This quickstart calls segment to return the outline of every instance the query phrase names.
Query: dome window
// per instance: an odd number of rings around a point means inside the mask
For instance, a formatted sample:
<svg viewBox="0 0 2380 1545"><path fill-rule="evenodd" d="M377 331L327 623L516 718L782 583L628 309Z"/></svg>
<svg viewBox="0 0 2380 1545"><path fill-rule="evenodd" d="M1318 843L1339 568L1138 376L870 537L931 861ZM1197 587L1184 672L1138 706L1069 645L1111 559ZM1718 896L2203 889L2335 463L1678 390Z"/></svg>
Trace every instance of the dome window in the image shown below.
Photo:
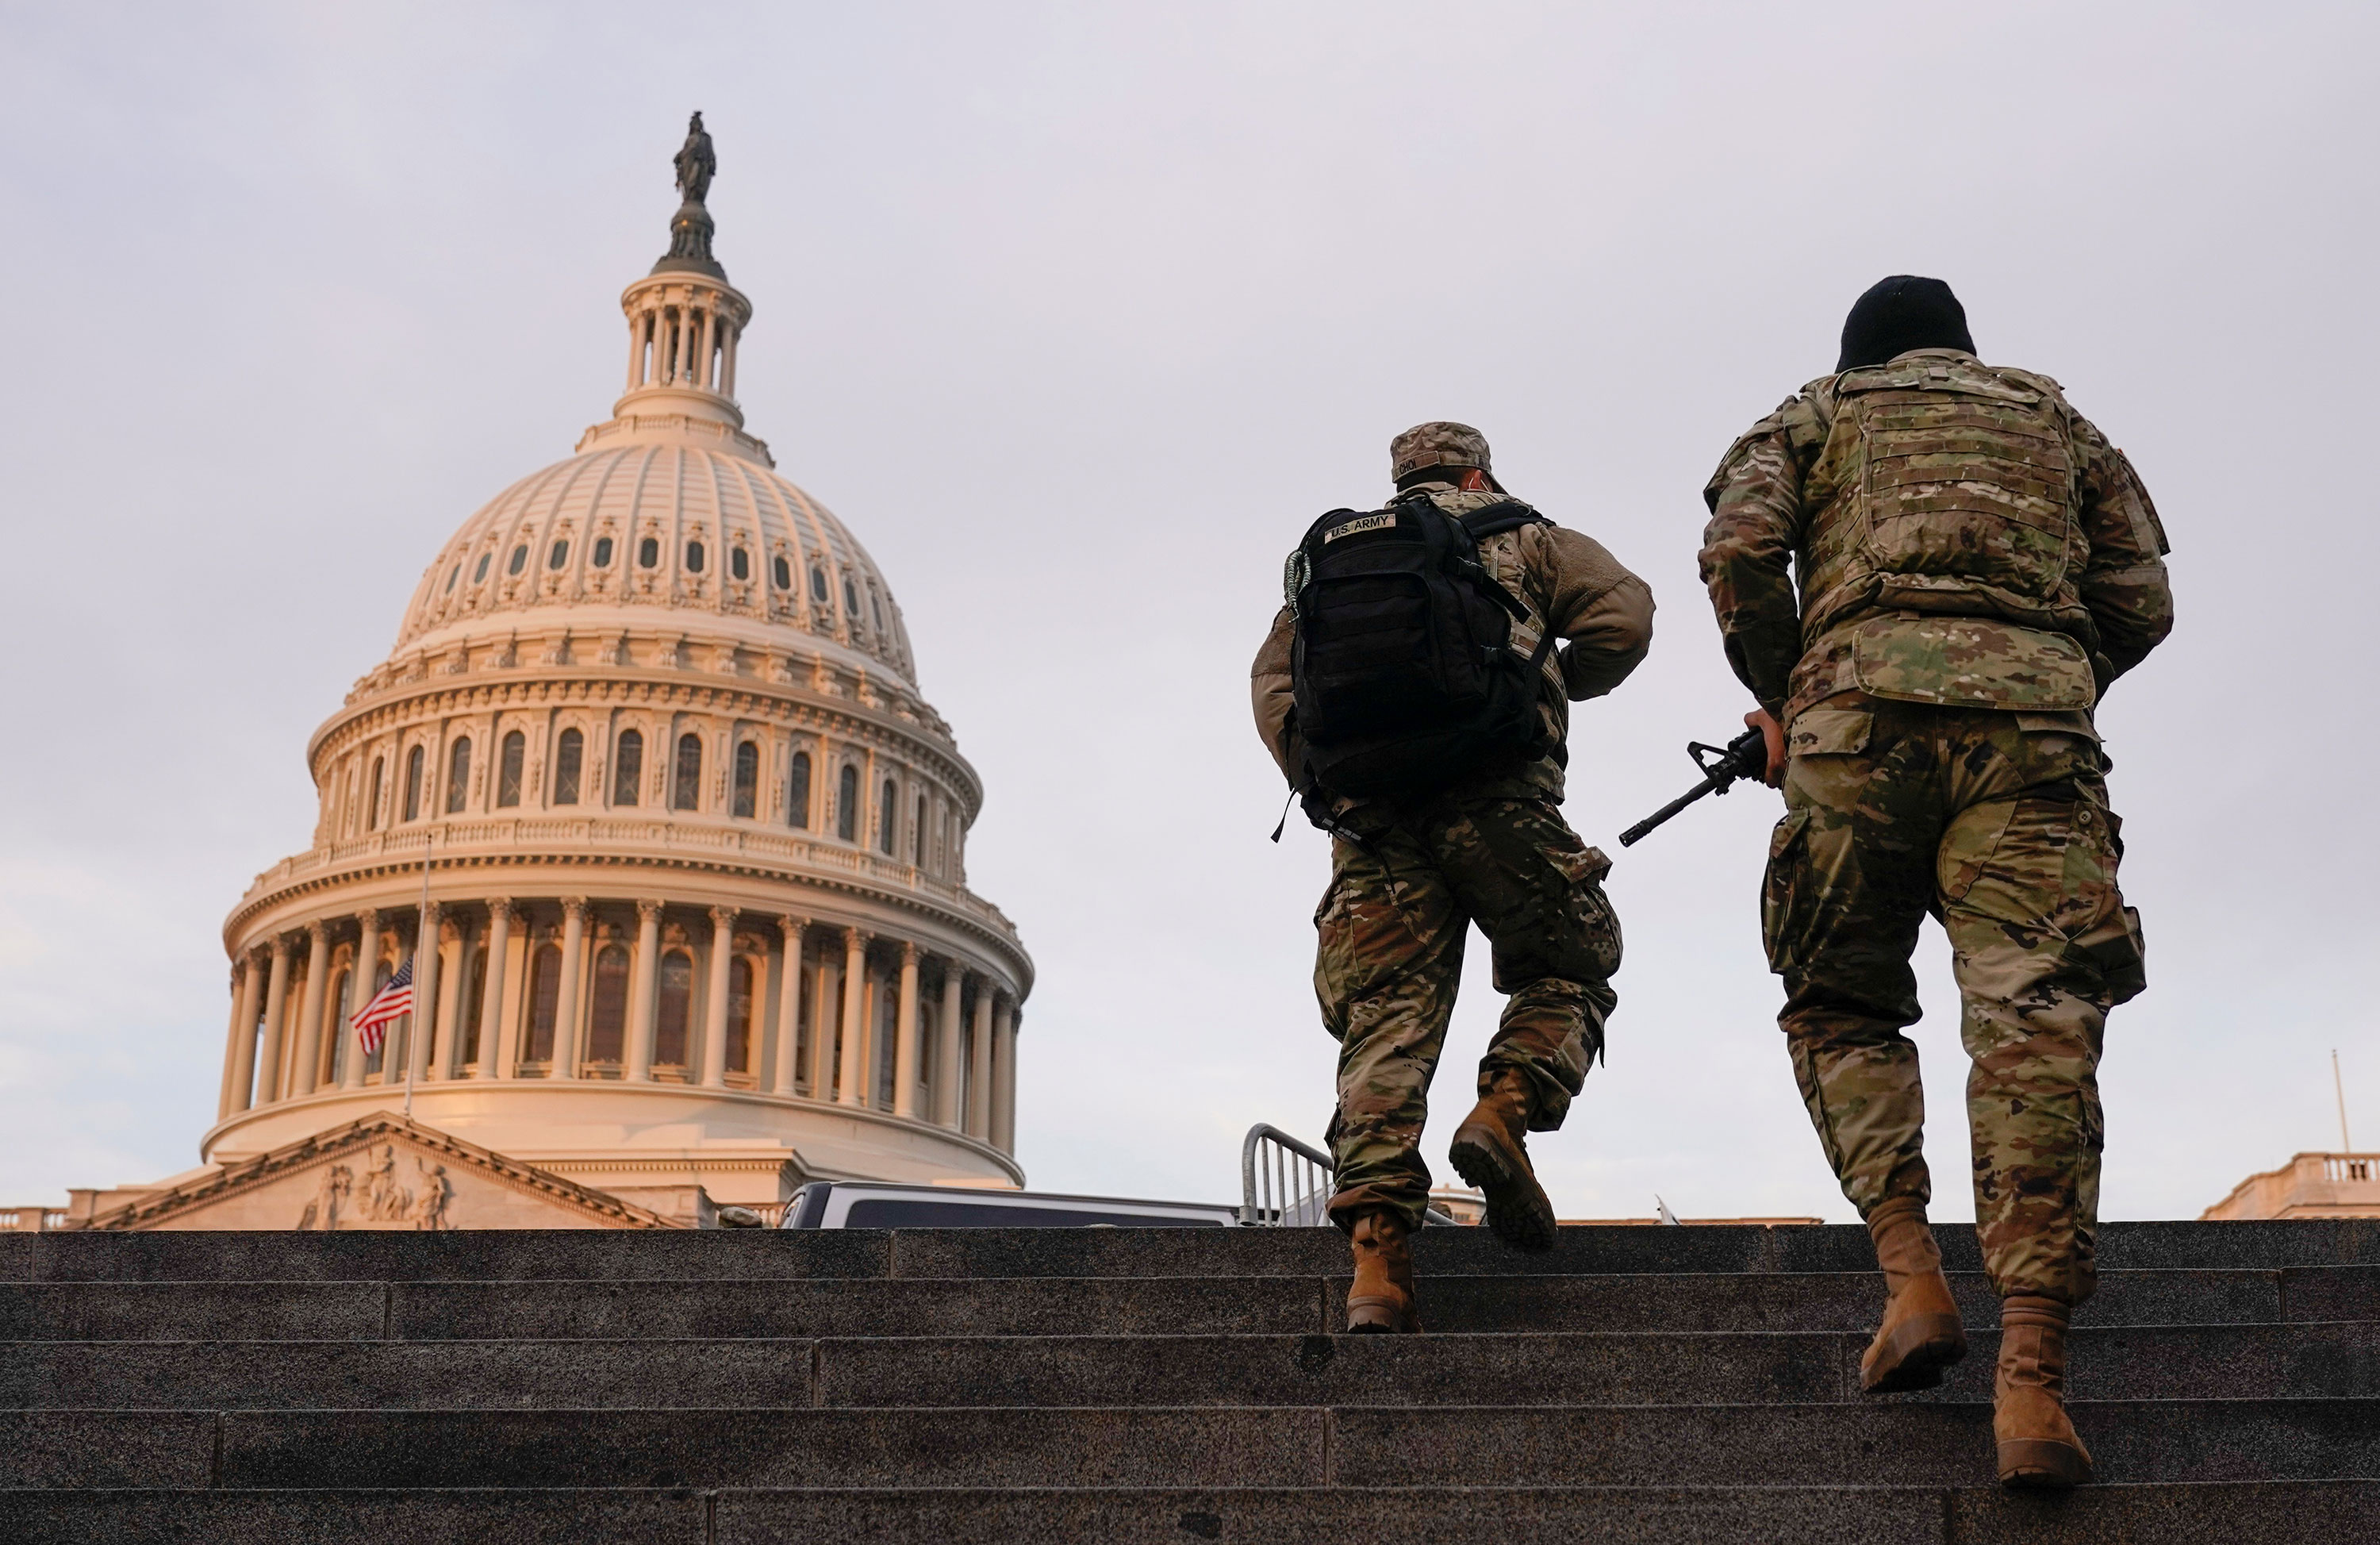
<svg viewBox="0 0 2380 1545"><path fill-rule="evenodd" d="M746 580L749 578L750 568L748 553L744 547L736 546L731 550L731 574L735 580Z"/></svg>
<svg viewBox="0 0 2380 1545"><path fill-rule="evenodd" d="M499 770L496 803L499 807L517 807L521 802L525 758L525 736L516 730L505 734L500 744Z"/></svg>
<svg viewBox="0 0 2380 1545"><path fill-rule="evenodd" d="M443 589L446 593L451 593L455 587L461 570L461 564L458 560L451 569Z"/></svg>
<svg viewBox="0 0 2380 1545"><path fill-rule="evenodd" d="M622 732L617 740L613 791L613 803L617 806L633 807L638 804L643 745L643 736L638 730L629 729Z"/></svg>
<svg viewBox="0 0 2380 1545"><path fill-rule="evenodd" d="M579 802L585 736L577 728L563 730L558 741L552 801L556 806L576 805Z"/></svg>
<svg viewBox="0 0 2380 1545"><path fill-rule="evenodd" d="M699 791L701 772L701 747L698 736L689 731L679 737L676 746L671 805L675 809L692 811L699 809Z"/></svg>
<svg viewBox="0 0 2380 1545"><path fill-rule="evenodd" d="M880 851L889 857L896 852L897 803L898 792L894 783L889 779L883 783L879 813L879 845Z"/></svg>
<svg viewBox="0 0 2380 1545"><path fill-rule="evenodd" d="M773 561L773 576L776 588L780 590L789 590L793 588L790 565L787 559L782 554L775 557Z"/></svg>
<svg viewBox="0 0 2380 1545"><path fill-rule="evenodd" d="M453 744L450 750L445 803L445 811L450 814L462 813L467 802L472 748L469 736L459 736Z"/></svg>
<svg viewBox="0 0 2380 1545"><path fill-rule="evenodd" d="M612 560L613 548L613 539L608 536L597 538L592 550L591 558L592 566L597 568L608 568Z"/></svg>
<svg viewBox="0 0 2380 1545"><path fill-rule="evenodd" d="M683 1068L686 1064L690 1028L693 981L693 963L689 953L674 948L662 955L659 973L654 1055L655 1065Z"/></svg>
<svg viewBox="0 0 2380 1545"><path fill-rule="evenodd" d="M596 957L587 1057L589 1062L617 1064L623 1060L630 978L629 950L618 943L602 945Z"/></svg>
<svg viewBox="0 0 2380 1545"><path fill-rule="evenodd" d="M548 563L549 570L557 570L563 567L567 558L569 547L569 542L565 540L556 540L551 546Z"/></svg>
<svg viewBox="0 0 2380 1545"><path fill-rule="evenodd" d="M845 842L855 842L857 837L859 790L858 773L856 767L846 764L842 770L839 781L836 816L838 835Z"/></svg>
<svg viewBox="0 0 2380 1545"><path fill-rule="evenodd" d="M508 562L507 574L516 576L523 572L528 559L528 546L524 542L515 548Z"/></svg>
<svg viewBox="0 0 2380 1545"><path fill-rule="evenodd" d="M705 561L705 553L703 545L699 541L690 541L686 547L686 566L689 573L699 573L703 571Z"/></svg>
<svg viewBox="0 0 2380 1545"><path fill-rule="evenodd" d="M735 758L732 815L738 818L751 819L756 813L759 758L758 743L747 740L738 743Z"/></svg>
<svg viewBox="0 0 2380 1545"><path fill-rule="evenodd" d="M789 825L800 829L808 829L810 824L811 775L812 766L810 755L807 751L795 753L792 760L788 794Z"/></svg>
<svg viewBox="0 0 2380 1545"><path fill-rule="evenodd" d="M854 621L857 621L858 606L856 590L853 581L847 576L844 582L844 592L846 614Z"/></svg>
<svg viewBox="0 0 2380 1545"><path fill-rule="evenodd" d="M880 601L877 593L871 590L869 596L871 614L876 627L880 632L883 627L883 622Z"/></svg>
<svg viewBox="0 0 2380 1545"><path fill-rule="evenodd" d="M475 585L483 581L486 577L492 554L482 553L474 569L473 581Z"/></svg>
<svg viewBox="0 0 2380 1545"><path fill-rule="evenodd" d="M648 570L658 566L660 554L660 545L657 538L647 536L640 541L638 552L638 566Z"/></svg>
<svg viewBox="0 0 2380 1545"><path fill-rule="evenodd" d="M417 744L408 750L406 761L402 819L407 821L417 820L422 812L422 799L426 756L425 748Z"/></svg>

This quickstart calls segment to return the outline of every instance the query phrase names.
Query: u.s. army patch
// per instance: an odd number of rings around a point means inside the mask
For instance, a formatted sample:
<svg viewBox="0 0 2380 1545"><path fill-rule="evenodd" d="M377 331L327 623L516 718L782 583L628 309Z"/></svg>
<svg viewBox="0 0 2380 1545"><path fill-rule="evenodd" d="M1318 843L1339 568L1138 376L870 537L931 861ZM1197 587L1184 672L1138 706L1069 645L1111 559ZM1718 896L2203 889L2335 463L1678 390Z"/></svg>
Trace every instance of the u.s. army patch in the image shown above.
<svg viewBox="0 0 2380 1545"><path fill-rule="evenodd" d="M1382 511L1347 521L1327 532L1323 539L1326 544L1345 536L1393 527L1398 519L1394 511Z"/></svg>

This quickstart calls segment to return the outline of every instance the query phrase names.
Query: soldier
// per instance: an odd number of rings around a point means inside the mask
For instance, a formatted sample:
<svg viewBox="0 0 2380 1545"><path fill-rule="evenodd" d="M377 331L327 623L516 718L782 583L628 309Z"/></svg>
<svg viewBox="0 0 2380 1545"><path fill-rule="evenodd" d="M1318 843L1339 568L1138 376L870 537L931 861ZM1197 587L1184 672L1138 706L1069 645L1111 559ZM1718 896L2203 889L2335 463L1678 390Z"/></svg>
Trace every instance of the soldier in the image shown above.
<svg viewBox="0 0 2380 1545"><path fill-rule="evenodd" d="M1397 435L1390 450L1399 502L1383 513L1326 515L1293 558L1289 602L1276 617L1252 670L1255 718L1268 748L1333 840L1333 875L1318 911L1317 991L1326 1028L1340 1043L1337 1108L1330 1131L1336 1183L1329 1214L1352 1238L1355 1274L1348 1303L1349 1332L1418 1332L1407 1236L1422 1222L1431 1176L1417 1150L1430 1082L1452 1011L1468 927L1475 921L1492 943L1496 988L1510 997L1477 1076L1477 1103L1452 1139L1452 1166L1484 1191L1489 1226L1520 1248L1550 1247L1555 1215L1528 1162L1524 1134L1558 1129L1601 1044L1621 948L1619 926L1600 882L1609 862L1562 821L1569 702L1605 695L1629 675L1649 648L1653 603L1648 589L1591 538L1559 527L1501 490L1483 435L1466 425L1431 421ZM1318 605L1294 578L1305 554L1352 551L1328 546L1351 534L1393 537L1398 520L1476 530L1476 567L1506 592L1519 736L1453 774L1401 793L1356 798L1316 773L1295 677L1312 652ZM1300 634L1299 595L1309 596L1308 633Z"/></svg>
<svg viewBox="0 0 2380 1545"><path fill-rule="evenodd" d="M1966 1351L1930 1227L1916 1049L1901 1031L1920 1016L1910 957L1926 913L1944 923L1961 991L1977 1229L1989 1278L2004 1303L1994 1413L1999 1478L2010 1487L2065 1487L2089 1479L2089 1456L2063 1408L2064 1338L2070 1312L2091 1294L2103 1124L2095 1077L2107 1012L2145 986L2139 920L2118 893L2119 822L2109 809L2093 711L2113 679L2143 660L2172 626L2162 527L2133 467L2041 375L1979 361L1960 303L1942 281L1898 275L1871 287L1849 313L1836 372L1811 383L1730 446L1704 493L1711 513L1700 558L1731 665L1760 705L1745 722L1766 732L1769 783L1782 785L1788 810L1772 835L1762 908L1766 949L1788 992L1780 1017L1796 1078L1828 1162L1870 1229L1889 1296L1861 1374L1870 1393L1932 1386Z"/></svg>

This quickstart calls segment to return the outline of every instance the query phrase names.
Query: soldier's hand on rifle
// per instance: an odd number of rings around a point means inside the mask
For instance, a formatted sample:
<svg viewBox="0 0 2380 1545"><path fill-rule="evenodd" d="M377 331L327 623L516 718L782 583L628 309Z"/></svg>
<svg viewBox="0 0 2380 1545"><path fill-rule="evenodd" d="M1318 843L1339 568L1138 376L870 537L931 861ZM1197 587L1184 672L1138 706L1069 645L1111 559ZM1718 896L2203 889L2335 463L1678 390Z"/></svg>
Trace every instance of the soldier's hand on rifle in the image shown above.
<svg viewBox="0 0 2380 1545"><path fill-rule="evenodd" d="M1743 722L1748 727L1759 730L1763 736L1767 755L1767 763L1763 780L1770 787L1780 787L1786 768L1786 756L1783 733L1778 721L1763 708L1745 715Z"/></svg>

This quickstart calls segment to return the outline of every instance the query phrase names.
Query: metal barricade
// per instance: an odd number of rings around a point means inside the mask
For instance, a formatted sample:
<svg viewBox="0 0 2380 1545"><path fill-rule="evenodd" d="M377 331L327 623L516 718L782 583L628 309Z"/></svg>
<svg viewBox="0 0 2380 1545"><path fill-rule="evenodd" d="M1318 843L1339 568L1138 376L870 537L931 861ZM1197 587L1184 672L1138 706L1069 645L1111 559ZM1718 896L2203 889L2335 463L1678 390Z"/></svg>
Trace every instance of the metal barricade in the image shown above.
<svg viewBox="0 0 2380 1545"><path fill-rule="evenodd" d="M1317 1226L1328 1224L1327 1205L1332 1190L1332 1163L1328 1154L1268 1124L1258 1123L1246 1132L1242 1150L1243 1201L1240 1217L1244 1226Z"/></svg>

